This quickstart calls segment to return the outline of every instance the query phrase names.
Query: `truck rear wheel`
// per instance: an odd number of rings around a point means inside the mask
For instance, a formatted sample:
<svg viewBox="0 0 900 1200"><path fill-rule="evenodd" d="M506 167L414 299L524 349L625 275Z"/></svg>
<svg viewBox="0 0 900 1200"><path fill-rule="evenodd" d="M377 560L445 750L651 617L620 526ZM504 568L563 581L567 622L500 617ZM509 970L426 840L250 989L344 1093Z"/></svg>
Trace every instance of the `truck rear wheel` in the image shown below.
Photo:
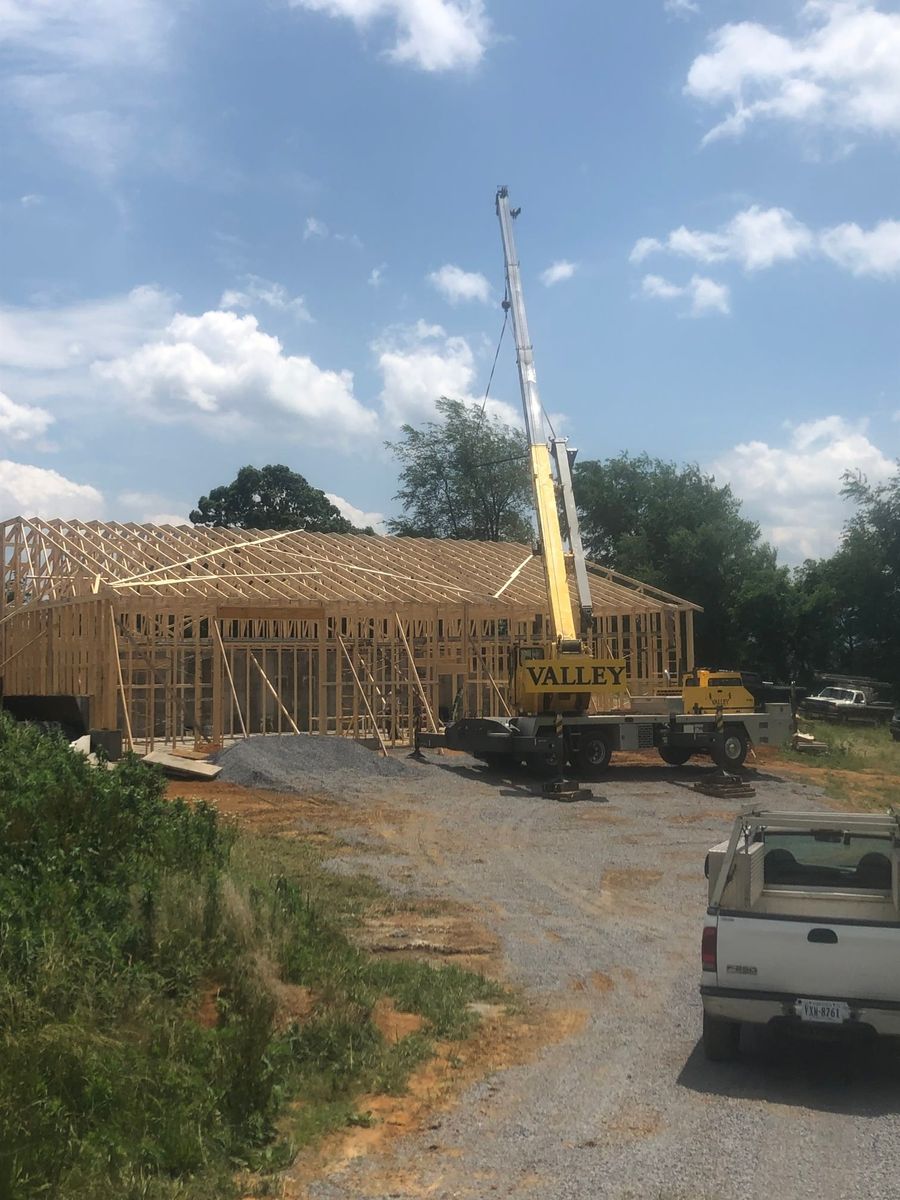
<svg viewBox="0 0 900 1200"><path fill-rule="evenodd" d="M733 1060L738 1055L740 1039L740 1024L721 1018L709 1016L704 1010L702 1041L705 1056L709 1061L718 1062Z"/></svg>
<svg viewBox="0 0 900 1200"><path fill-rule="evenodd" d="M663 761L669 765L678 766L684 765L690 758L692 754L691 750L687 748L683 748L666 746L660 746L659 753Z"/></svg>
<svg viewBox="0 0 900 1200"><path fill-rule="evenodd" d="M582 734L579 741L578 748L574 756L576 765L585 775L593 775L602 773L609 767L612 756L612 748L606 735L599 731L595 731Z"/></svg>
<svg viewBox="0 0 900 1200"><path fill-rule="evenodd" d="M749 748L749 741L744 730L736 726L726 726L724 733L724 742L712 751L712 758L720 768L727 771L739 769L745 761Z"/></svg>

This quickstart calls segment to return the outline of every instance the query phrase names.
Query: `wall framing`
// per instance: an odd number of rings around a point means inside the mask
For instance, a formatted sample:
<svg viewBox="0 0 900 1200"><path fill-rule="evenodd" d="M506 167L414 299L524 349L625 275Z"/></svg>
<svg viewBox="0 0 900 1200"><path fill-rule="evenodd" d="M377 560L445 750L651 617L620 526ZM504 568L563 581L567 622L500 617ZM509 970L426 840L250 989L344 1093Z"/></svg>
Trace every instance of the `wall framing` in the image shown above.
<svg viewBox="0 0 900 1200"><path fill-rule="evenodd" d="M246 734L306 731L407 743L417 720L425 727L454 711L470 715L501 715L509 709L508 670L512 646L542 640L548 627L541 562L523 545L338 535L16 518L0 525L0 691L4 695L76 695L90 697L92 727L122 730L139 751L188 741L217 742ZM627 659L631 692L640 694L676 686L693 665L693 604L593 564L589 569L595 612L593 639L597 652Z"/></svg>

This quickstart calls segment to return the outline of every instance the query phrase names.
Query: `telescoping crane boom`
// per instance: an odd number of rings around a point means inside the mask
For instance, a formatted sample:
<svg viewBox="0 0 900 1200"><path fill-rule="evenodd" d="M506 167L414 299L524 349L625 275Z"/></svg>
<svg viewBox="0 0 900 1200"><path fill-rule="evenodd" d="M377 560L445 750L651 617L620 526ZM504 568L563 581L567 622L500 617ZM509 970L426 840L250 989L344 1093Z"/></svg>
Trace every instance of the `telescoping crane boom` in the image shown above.
<svg viewBox="0 0 900 1200"><path fill-rule="evenodd" d="M530 469L549 610L551 644L519 648L514 677L514 701L519 712L584 711L594 695L603 707L627 692L625 660L600 659L591 652L592 624L592 600L573 491L571 469L575 454L569 451L566 439L545 436L545 415L540 399L512 222L520 210L511 208L507 187L499 187L496 196L496 209L500 224L505 264L507 299L515 338L519 379L529 451ZM560 519L560 503L564 513L578 596L578 623L570 596L567 563Z"/></svg>
<svg viewBox="0 0 900 1200"><path fill-rule="evenodd" d="M565 439L544 436L546 418L540 400L513 231L516 210L511 208L506 187L495 194L505 259L508 309L512 315L535 507L548 600L549 628L544 642L513 647L511 711L507 716L461 716L448 724L442 733L420 734L416 746L443 746L467 752L495 767L523 760L534 774L560 773L568 762L582 774L594 775L606 769L614 752L655 748L666 763L679 766L696 754L710 754L729 769L739 768L751 743L780 744L790 733L790 705L771 703L757 709L738 672L699 671L686 679L680 697L629 696L625 659L597 657L589 581L573 495L571 467L574 456ZM571 557L578 601L573 604L569 583Z"/></svg>

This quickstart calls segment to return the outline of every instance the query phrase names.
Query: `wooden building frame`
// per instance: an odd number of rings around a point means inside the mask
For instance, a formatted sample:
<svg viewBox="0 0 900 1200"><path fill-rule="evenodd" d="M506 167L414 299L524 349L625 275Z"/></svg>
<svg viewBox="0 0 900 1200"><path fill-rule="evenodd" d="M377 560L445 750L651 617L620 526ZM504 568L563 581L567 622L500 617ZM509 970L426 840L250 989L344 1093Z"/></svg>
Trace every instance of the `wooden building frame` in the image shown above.
<svg viewBox="0 0 900 1200"><path fill-rule="evenodd" d="M452 714L499 715L509 711L508 671L512 647L547 639L547 609L541 561L524 545L348 535L16 518L0 525L0 695L88 697L92 728L121 730L136 750L189 741L216 742L257 733L325 732L397 743L408 742L417 719L427 728ZM641 695L675 685L694 666L693 615L698 606L602 567L589 565L597 652L627 659L631 692Z"/></svg>

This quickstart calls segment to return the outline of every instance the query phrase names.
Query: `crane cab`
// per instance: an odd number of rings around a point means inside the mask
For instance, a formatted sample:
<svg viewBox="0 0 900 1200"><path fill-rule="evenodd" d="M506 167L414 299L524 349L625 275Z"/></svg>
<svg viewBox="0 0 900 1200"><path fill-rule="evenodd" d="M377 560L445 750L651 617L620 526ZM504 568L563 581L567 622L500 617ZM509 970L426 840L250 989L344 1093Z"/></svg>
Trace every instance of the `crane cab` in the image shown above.
<svg viewBox="0 0 900 1200"><path fill-rule="evenodd" d="M755 705L754 696L745 688L740 672L700 668L684 678L682 694L685 713L714 713L720 708L724 711L754 711Z"/></svg>

